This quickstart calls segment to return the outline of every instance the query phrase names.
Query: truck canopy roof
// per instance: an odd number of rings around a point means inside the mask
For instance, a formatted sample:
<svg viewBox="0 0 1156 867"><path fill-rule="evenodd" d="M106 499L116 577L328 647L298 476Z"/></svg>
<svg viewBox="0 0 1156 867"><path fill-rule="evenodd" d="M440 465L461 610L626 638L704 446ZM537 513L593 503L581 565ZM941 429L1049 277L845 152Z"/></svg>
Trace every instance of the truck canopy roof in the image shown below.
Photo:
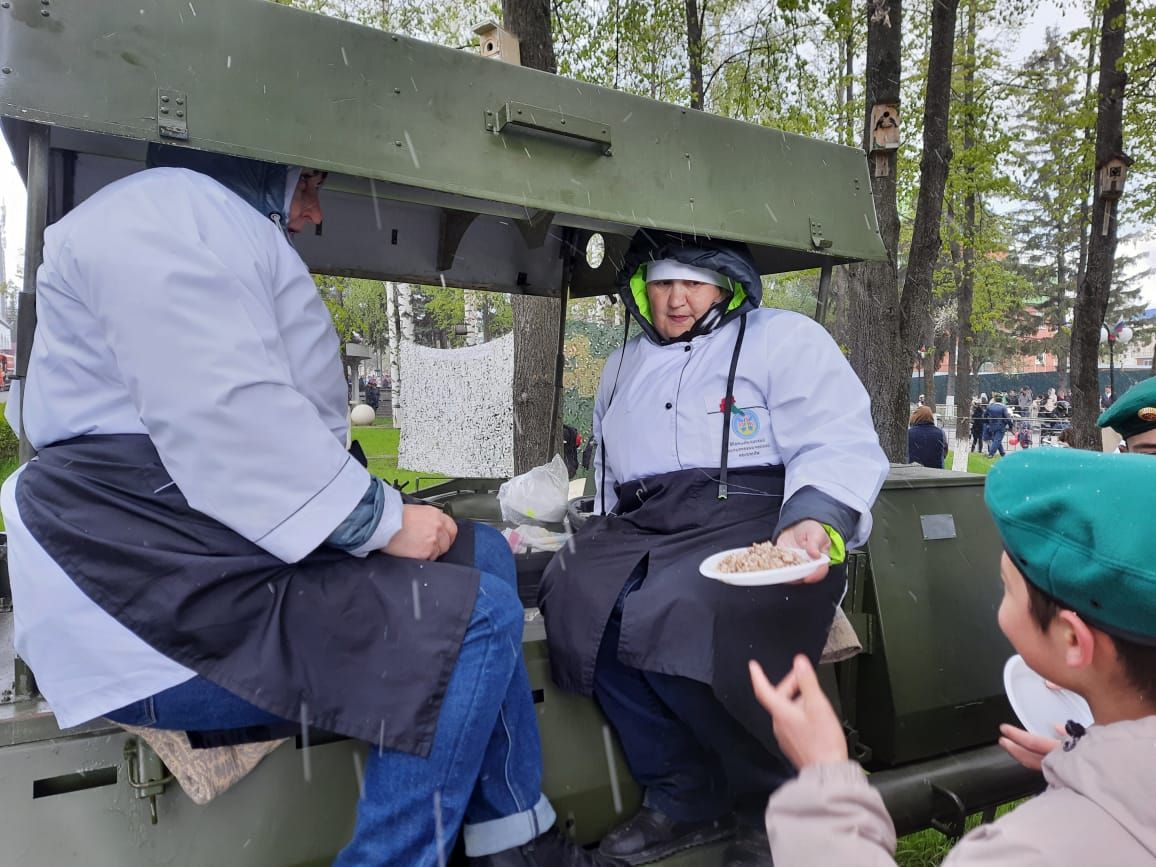
<svg viewBox="0 0 1156 867"><path fill-rule="evenodd" d="M863 151L649 100L259 0L55 0L49 5L14 3L0 32L0 117L18 166L23 170L30 121L52 126L50 221L117 177L142 169L149 141L328 170L324 234L299 238L297 247L315 272L556 296L564 284L563 249L583 250L592 233L603 233L607 256L597 269L578 256L569 283L574 297L608 292L627 240L638 227L652 227L747 242L763 274L883 257Z"/></svg>

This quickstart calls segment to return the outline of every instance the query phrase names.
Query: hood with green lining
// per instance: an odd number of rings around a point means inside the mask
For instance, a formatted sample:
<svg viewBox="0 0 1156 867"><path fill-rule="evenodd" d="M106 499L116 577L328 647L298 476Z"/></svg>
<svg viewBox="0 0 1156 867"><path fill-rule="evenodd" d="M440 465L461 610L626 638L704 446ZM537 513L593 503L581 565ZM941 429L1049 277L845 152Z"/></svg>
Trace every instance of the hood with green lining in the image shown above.
<svg viewBox="0 0 1156 867"><path fill-rule="evenodd" d="M616 280L615 288L631 314L651 341L660 345L691 340L759 307L761 302L762 283L754 260L745 244L656 230L640 229L634 236ZM653 327L646 290L646 267L648 262L669 259L688 265L718 272L731 281L733 293L709 311L686 333L672 339L663 338Z"/></svg>

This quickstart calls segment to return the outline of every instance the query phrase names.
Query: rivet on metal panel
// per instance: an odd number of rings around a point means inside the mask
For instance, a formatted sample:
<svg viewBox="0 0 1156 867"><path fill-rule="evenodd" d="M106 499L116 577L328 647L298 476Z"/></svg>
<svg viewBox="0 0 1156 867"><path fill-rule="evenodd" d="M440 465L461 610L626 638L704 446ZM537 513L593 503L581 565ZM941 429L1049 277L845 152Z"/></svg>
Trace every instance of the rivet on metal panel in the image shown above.
<svg viewBox="0 0 1156 867"><path fill-rule="evenodd" d="M401 94L401 89L395 87L393 90L394 94Z"/></svg>
<svg viewBox="0 0 1156 867"><path fill-rule="evenodd" d="M0 2L0 8L6 9L10 8L10 2L7 2L7 0L4 0L4 2Z"/></svg>
<svg viewBox="0 0 1156 867"><path fill-rule="evenodd" d="M11 67L10 67L4 66L6 67L0 68L0 73L7 75L7 74L11 74L12 70Z"/></svg>
<svg viewBox="0 0 1156 867"><path fill-rule="evenodd" d="M824 238L822 223L813 218L809 218L811 242L814 247L818 249L823 249L831 247L834 243L829 239Z"/></svg>
<svg viewBox="0 0 1156 867"><path fill-rule="evenodd" d="M176 116L171 116L171 109L169 104L175 101L177 105L184 106L188 97L182 92L170 89L158 89L158 132L161 137L179 140L188 140L189 136L186 117L187 108L175 112Z"/></svg>
<svg viewBox="0 0 1156 867"><path fill-rule="evenodd" d="M395 140L394 144L395 144L396 147L401 147L403 146L403 142L399 140Z"/></svg>
<svg viewBox="0 0 1156 867"><path fill-rule="evenodd" d="M44 17L50 17L50 12L46 9L42 9L41 12L41 16Z"/></svg>

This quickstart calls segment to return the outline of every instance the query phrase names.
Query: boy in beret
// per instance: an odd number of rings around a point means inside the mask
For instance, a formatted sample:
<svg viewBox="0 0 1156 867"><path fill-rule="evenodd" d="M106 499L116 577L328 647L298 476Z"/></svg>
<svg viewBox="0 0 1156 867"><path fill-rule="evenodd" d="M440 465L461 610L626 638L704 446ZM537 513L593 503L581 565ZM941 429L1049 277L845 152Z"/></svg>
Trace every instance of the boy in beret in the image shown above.
<svg viewBox="0 0 1156 867"><path fill-rule="evenodd" d="M1126 452L1156 455L1156 378L1150 378L1134 386L1117 399L1113 404L1100 415L1097 423L1100 428L1112 428L1122 437Z"/></svg>
<svg viewBox="0 0 1156 867"><path fill-rule="evenodd" d="M1056 741L1003 725L1001 744L1024 765L1041 768L1049 788L996 822L978 827L959 841L943 862L946 867L1060 865L1156 865L1156 564L1148 532L1119 516L1135 512L1140 498L1156 509L1156 462L1133 455L1112 455L1079 450L1048 449L1011 456L990 472L984 496L1005 544L1000 568L1004 594L998 615L999 626L1030 667L1052 682L1081 694L1089 703L1096 723L1085 730L1073 722L1061 750ZM756 695L773 717L776 740L801 773L771 796L767 812L768 833L775 865L893 865L895 831L881 799L857 764L849 761L843 731L807 660L801 656L783 682L772 687L756 663L750 663Z"/></svg>

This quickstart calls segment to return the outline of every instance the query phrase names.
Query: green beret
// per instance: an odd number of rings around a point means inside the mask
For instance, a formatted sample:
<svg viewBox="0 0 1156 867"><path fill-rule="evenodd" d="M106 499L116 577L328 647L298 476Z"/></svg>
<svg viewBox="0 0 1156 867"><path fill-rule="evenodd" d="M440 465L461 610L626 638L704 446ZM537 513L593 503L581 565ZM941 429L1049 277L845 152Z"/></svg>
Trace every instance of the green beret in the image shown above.
<svg viewBox="0 0 1156 867"><path fill-rule="evenodd" d="M1144 516L1156 513L1156 460L1150 455L1101 453L1083 450L1039 447L1004 458L987 474L985 500L1001 535L1006 551L1028 581L1092 624L1113 635L1147 644L1156 644L1156 558Z"/></svg>
<svg viewBox="0 0 1156 867"><path fill-rule="evenodd" d="M1097 423L1100 428L1111 427L1125 439L1156 428L1156 378L1151 378L1135 385L1117 399L1110 408L1106 409L1099 417Z"/></svg>

